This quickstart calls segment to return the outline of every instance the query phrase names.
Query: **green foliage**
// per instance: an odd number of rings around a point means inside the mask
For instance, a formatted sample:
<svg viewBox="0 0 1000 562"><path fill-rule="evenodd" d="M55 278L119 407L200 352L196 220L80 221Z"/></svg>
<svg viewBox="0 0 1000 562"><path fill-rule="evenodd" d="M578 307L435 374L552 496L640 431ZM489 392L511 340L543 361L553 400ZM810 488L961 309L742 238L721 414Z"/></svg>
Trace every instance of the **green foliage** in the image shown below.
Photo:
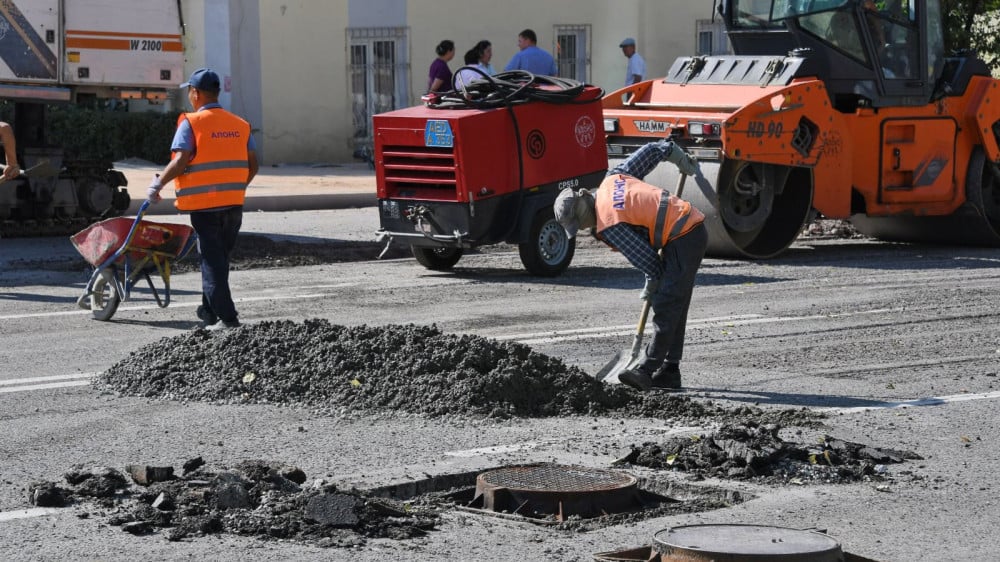
<svg viewBox="0 0 1000 562"><path fill-rule="evenodd" d="M130 112L109 111L101 108L88 108L70 105L49 106L46 118L46 136L48 144L64 147L68 159L94 159L114 161L129 158L139 158L159 164L168 163L170 156L170 145L175 130L178 113Z"/></svg>
<svg viewBox="0 0 1000 562"><path fill-rule="evenodd" d="M170 159L170 147L179 113L137 112L111 111L97 102L86 105L49 105L46 109L44 138L49 145L64 147L67 158L74 159L115 161L130 158L138 158L165 165ZM0 102L0 120L14 124L14 103L4 100Z"/></svg>
<svg viewBox="0 0 1000 562"><path fill-rule="evenodd" d="M964 49L975 49L996 73L1000 68L1000 16L1000 0L941 0L941 5L944 28L946 53ZM981 13L987 15L978 17Z"/></svg>

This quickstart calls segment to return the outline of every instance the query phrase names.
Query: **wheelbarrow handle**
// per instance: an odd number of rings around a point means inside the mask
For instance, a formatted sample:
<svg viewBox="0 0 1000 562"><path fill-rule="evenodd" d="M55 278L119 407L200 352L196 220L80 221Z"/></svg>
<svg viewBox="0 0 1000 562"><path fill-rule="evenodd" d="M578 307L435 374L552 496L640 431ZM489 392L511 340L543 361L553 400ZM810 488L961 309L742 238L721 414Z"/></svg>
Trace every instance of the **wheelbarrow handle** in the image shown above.
<svg viewBox="0 0 1000 562"><path fill-rule="evenodd" d="M103 269L113 263L125 252L127 247L131 242L140 223L144 214L150 205L150 200L145 200L138 209L136 217L133 222L127 235L116 252L109 257L102 263L97 266L95 273Z"/></svg>

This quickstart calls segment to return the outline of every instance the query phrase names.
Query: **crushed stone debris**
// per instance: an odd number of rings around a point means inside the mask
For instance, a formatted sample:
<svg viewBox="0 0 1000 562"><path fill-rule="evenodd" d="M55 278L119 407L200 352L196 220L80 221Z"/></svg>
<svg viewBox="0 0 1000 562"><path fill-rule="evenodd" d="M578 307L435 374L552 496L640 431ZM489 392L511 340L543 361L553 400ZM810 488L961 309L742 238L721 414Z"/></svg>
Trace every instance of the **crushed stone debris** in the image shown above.
<svg viewBox="0 0 1000 562"><path fill-rule="evenodd" d="M710 434L701 434L688 437L674 437L663 443L648 442L632 448L631 452L615 464L637 466L688 473L695 480L714 478L752 481L765 484L813 484L850 483L864 481L884 481L891 478L887 465L922 459L917 453L875 447L842 440L825 435L815 444L799 444L782 440L779 436L780 425L749 423L725 425Z"/></svg>
<svg viewBox="0 0 1000 562"><path fill-rule="evenodd" d="M800 234L800 238L809 240L824 239L852 239L869 238L861 233L848 221L831 219L819 217L807 224Z"/></svg>
<svg viewBox="0 0 1000 562"><path fill-rule="evenodd" d="M242 461L231 468L202 466L200 457L195 469L164 481L143 485L134 479L130 483L123 472L113 468L95 465L77 465L64 475L65 486L52 482L34 482L28 488L29 502L40 507L77 507L91 510L111 524L133 535L160 533L170 541L221 533L299 541L323 547L350 547L363 545L369 538L387 538L401 540L422 536L434 529L439 516L434 510L421 506L368 495L355 489L343 490L321 479L308 484L305 473L299 468L282 463L259 460ZM81 518L89 518L92 513L82 512Z"/></svg>
<svg viewBox="0 0 1000 562"><path fill-rule="evenodd" d="M497 341L474 335L445 334L435 326L399 325L346 327L319 318L302 322L266 321L216 333L198 330L162 339L138 349L94 379L95 388L124 395L173 400L234 404L265 404L305 406L331 416L360 412L402 412L433 417L451 415L496 418L578 415L641 416L685 420L712 418L717 422L750 416L760 420L805 425L823 417L807 410L759 410L746 407L731 409L671 393L638 393L625 386L605 384L581 370L516 342Z"/></svg>

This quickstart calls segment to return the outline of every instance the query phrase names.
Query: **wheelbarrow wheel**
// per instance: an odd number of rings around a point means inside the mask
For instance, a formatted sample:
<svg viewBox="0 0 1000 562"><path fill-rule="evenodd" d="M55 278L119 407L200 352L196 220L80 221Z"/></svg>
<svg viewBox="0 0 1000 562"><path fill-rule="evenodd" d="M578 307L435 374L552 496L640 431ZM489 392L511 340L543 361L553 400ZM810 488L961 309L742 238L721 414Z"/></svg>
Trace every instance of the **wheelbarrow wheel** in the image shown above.
<svg viewBox="0 0 1000 562"><path fill-rule="evenodd" d="M117 291L114 279L117 274L117 270L113 267L109 267L102 270L98 278L94 284L91 296L91 310L93 318L100 321L109 321L115 313L121 301L120 296Z"/></svg>

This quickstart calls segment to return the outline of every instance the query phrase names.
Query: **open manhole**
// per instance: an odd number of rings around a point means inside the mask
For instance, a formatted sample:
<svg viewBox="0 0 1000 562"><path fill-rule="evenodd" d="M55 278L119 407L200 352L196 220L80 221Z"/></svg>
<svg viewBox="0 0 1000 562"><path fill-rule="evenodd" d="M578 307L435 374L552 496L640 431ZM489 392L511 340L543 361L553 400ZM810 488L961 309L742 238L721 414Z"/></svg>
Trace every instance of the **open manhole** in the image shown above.
<svg viewBox="0 0 1000 562"><path fill-rule="evenodd" d="M527 517L544 518L551 517L560 522L572 516L587 518L640 509L648 503L637 486L638 480L631 475L621 472L576 466L539 464L506 467L482 473L476 478L476 499L481 499L482 507L490 511L523 515Z"/></svg>
<svg viewBox="0 0 1000 562"><path fill-rule="evenodd" d="M500 467L474 472L446 475L367 490L371 494L406 501L444 503L463 511L545 525L565 526L579 532L671 514L700 512L727 507L751 499L741 492L709 486L688 485L665 478L640 478L619 470L608 470L578 466L541 463Z"/></svg>

